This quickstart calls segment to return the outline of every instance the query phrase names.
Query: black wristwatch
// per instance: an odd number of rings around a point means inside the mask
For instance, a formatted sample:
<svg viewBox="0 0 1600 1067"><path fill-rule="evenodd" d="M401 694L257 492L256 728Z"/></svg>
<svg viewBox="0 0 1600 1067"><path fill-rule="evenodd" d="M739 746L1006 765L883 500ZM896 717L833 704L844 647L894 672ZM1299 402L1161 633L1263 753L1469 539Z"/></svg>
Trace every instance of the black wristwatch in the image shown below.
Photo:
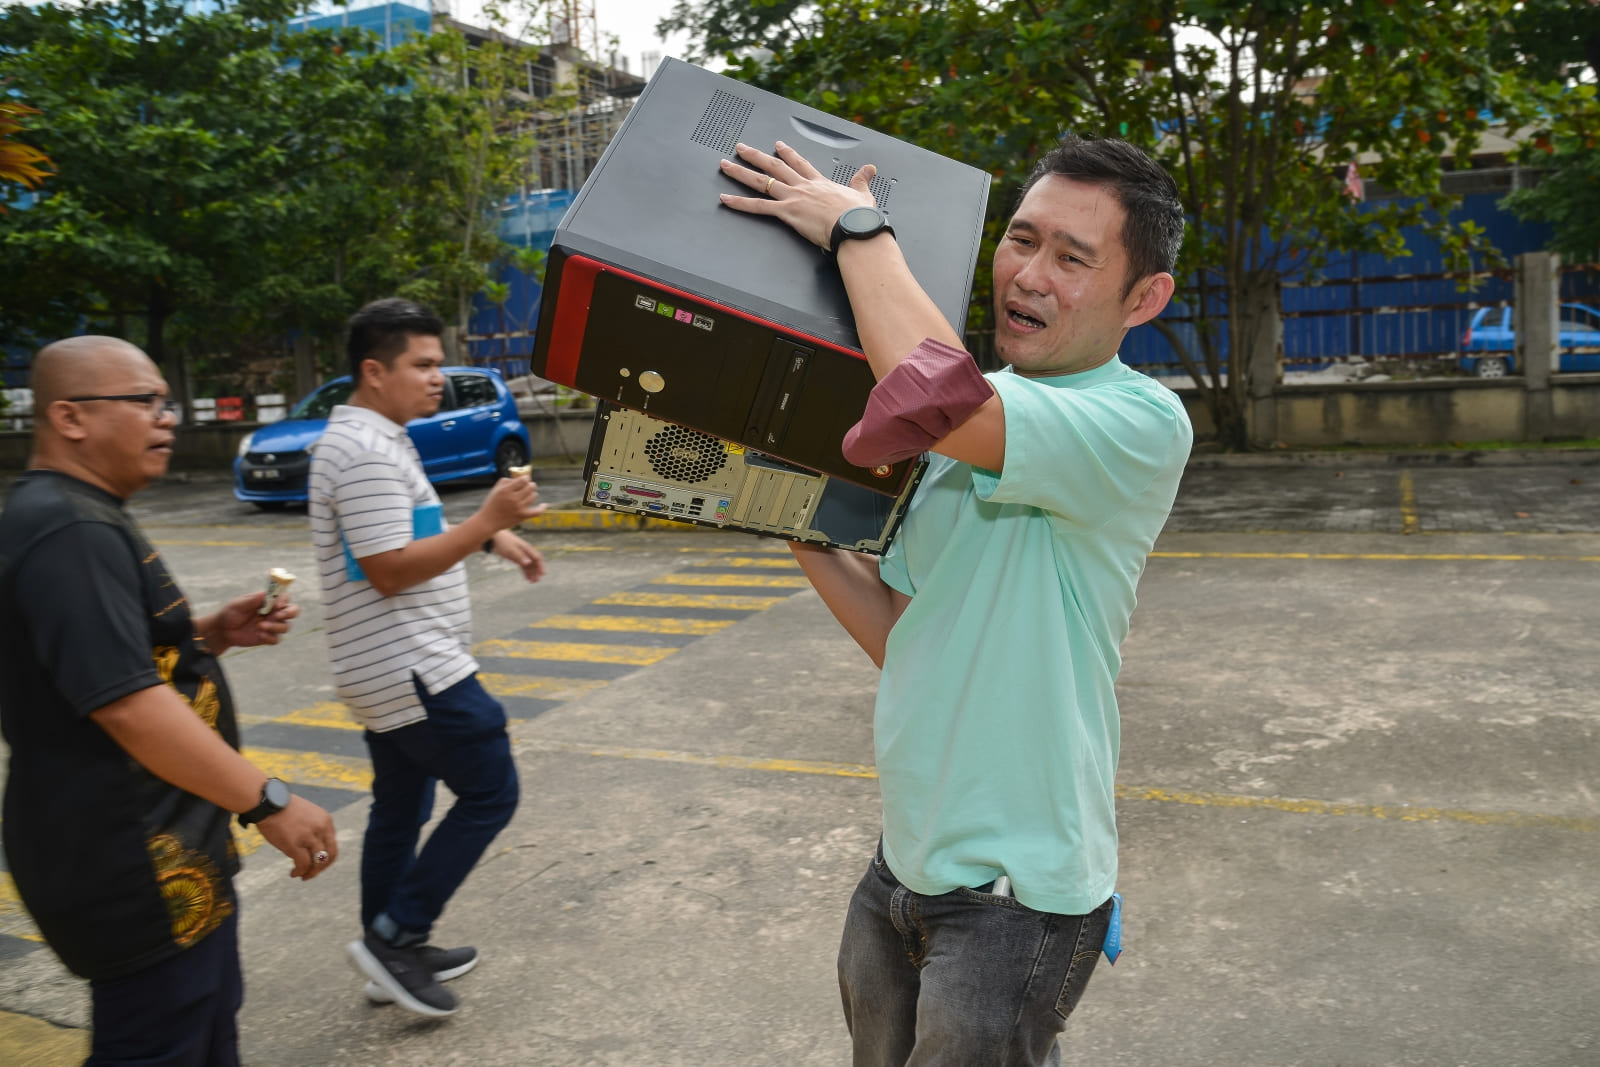
<svg viewBox="0 0 1600 1067"><path fill-rule="evenodd" d="M287 785L279 778L268 778L263 786L260 803L248 811L239 814L238 819L241 826L249 826L284 810L290 802L291 794Z"/></svg>
<svg viewBox="0 0 1600 1067"><path fill-rule="evenodd" d="M847 210L839 218L833 227L828 248L824 251L831 255L836 253L841 242L845 240L872 238L885 231L894 237L894 232L885 214L876 207L859 206Z"/></svg>

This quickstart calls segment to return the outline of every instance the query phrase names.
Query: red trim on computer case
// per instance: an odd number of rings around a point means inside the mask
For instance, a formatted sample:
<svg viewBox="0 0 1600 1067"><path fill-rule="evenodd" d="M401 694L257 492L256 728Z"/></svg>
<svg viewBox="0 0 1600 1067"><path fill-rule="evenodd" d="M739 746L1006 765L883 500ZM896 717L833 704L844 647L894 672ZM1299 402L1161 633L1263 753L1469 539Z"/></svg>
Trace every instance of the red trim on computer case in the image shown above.
<svg viewBox="0 0 1600 1067"><path fill-rule="evenodd" d="M602 273L609 273L648 287L652 290L708 307L723 315L730 315L761 327L775 330L788 337L858 359L866 359L860 351L832 343L629 271L580 255L571 255L563 262L556 310L552 327L544 377L556 383L574 387L586 326L591 308L596 278Z"/></svg>

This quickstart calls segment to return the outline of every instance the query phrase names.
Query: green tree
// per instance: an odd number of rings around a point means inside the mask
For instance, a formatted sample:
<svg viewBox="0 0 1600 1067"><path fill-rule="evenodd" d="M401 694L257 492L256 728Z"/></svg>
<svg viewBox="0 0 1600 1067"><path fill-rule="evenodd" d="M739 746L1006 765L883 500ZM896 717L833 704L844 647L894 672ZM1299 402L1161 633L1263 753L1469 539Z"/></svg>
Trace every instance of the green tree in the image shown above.
<svg viewBox="0 0 1600 1067"><path fill-rule="evenodd" d="M1240 339L1255 336L1284 271L1316 268L1337 250L1405 254L1402 226L1423 225L1463 268L1486 250L1475 226L1448 218L1453 201L1438 188L1446 159L1463 166L1486 125L1484 113L1517 114L1523 105L1515 78L1492 68L1488 44L1512 8L1510 0L1468 0L1447 6L1416 0L1137 0L1109 7L1085 0L818 0L804 23L773 20L717 39L734 74L992 171L996 176L990 238L1034 157L1065 131L1126 138L1151 150L1174 175L1192 223L1180 264L1181 299L1195 317L1192 332L1157 322L1206 398L1223 443L1246 448L1251 380ZM1359 158L1364 176L1400 197L1360 207L1342 192L1346 166ZM711 24L732 0L715 0L700 9L701 24ZM770 50L765 42L785 26L784 47ZM682 6L666 26L689 28ZM985 302L974 308L974 325L991 314Z"/></svg>
<svg viewBox="0 0 1600 1067"><path fill-rule="evenodd" d="M1559 0L1525 0L1510 16L1510 32L1497 36L1495 57L1503 69L1519 69L1538 83L1544 107L1535 128L1518 153L1519 162L1542 171L1538 185L1511 193L1504 203L1522 218L1551 224L1554 233L1550 248L1572 262L1593 262L1600 258L1600 108L1595 89L1600 79L1600 5Z"/></svg>
<svg viewBox="0 0 1600 1067"><path fill-rule="evenodd" d="M431 303L461 323L489 265L506 251L496 234L497 211L528 153L527 95L512 91L527 51L502 38L475 49L454 29L419 35L386 52L373 35L353 29L291 32L287 19L304 9L303 0L231 0L214 9L194 11L179 0L92 0L83 6L0 7L0 76L26 85L40 112L30 139L54 158L63 175L34 206L0 218L0 271L9 281L0 295L0 328L58 334L88 324L139 340L183 391L188 354L283 348L289 333L332 338L353 306L394 292Z"/></svg>
<svg viewBox="0 0 1600 1067"><path fill-rule="evenodd" d="M384 101L405 85L404 70L357 35L284 33L287 18L299 10L294 0L241 0L213 11L192 12L175 0L118 0L73 7L12 5L0 13L0 75L29 86L30 98L42 111L35 142L55 159L63 175L30 210L10 213L0 230L0 271L27 279L27 293L114 323L140 320L139 339L179 386L185 369L169 336L169 325L198 334L232 319L268 268L263 252L303 205L305 194L382 115Z"/></svg>
<svg viewBox="0 0 1600 1067"><path fill-rule="evenodd" d="M23 130L27 116L38 114L37 110L15 101L0 100L0 183L16 184L30 190L39 188L51 171L51 162L45 154L16 138ZM0 203L0 214L6 211L4 203ZM0 184L0 195L4 194L4 184Z"/></svg>

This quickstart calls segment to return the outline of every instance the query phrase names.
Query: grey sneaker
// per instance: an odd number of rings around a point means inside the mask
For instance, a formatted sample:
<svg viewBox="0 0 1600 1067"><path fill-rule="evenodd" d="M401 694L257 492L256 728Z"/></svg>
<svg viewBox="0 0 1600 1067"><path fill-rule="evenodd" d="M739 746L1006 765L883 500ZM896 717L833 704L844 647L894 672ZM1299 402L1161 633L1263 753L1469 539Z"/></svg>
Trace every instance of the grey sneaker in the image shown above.
<svg viewBox="0 0 1600 1067"><path fill-rule="evenodd" d="M369 929L362 939L351 942L347 947L348 954L359 971L388 994L392 1000L408 1010L428 1017L442 1017L454 1014L458 1009L457 998L442 986L430 968L425 964L417 947L394 948Z"/></svg>
<svg viewBox="0 0 1600 1067"><path fill-rule="evenodd" d="M472 970L480 960L477 951L474 947L442 948L422 944L415 949L423 965L429 969L437 981L442 982L456 978ZM375 1004L391 1004L395 1000L385 988L376 982L369 981L365 988L365 995Z"/></svg>

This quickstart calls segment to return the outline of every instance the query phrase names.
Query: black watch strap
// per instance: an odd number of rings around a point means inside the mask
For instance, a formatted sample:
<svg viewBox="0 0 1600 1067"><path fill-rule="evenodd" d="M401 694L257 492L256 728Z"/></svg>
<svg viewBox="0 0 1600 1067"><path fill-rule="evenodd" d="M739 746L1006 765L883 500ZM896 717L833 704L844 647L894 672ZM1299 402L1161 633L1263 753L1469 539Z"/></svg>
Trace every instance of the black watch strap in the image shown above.
<svg viewBox="0 0 1600 1067"><path fill-rule="evenodd" d="M269 778L263 785L260 803L255 807L238 815L238 819L241 826L247 827L278 813L288 806L291 794L287 786L281 779Z"/></svg>

